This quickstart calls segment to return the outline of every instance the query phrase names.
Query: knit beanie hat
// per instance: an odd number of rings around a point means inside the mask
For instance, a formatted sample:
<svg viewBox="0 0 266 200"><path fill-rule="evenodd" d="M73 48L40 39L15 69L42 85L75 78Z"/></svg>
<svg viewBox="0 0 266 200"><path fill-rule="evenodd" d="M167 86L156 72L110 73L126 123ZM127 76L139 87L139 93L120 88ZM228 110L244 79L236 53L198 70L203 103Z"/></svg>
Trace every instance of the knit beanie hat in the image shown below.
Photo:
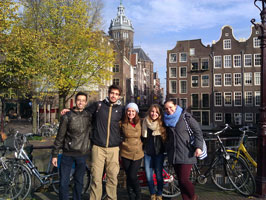
<svg viewBox="0 0 266 200"><path fill-rule="evenodd" d="M139 109L137 104L135 103L129 103L128 105L127 103L126 110L129 108L130 108L134 109L137 113L139 113Z"/></svg>

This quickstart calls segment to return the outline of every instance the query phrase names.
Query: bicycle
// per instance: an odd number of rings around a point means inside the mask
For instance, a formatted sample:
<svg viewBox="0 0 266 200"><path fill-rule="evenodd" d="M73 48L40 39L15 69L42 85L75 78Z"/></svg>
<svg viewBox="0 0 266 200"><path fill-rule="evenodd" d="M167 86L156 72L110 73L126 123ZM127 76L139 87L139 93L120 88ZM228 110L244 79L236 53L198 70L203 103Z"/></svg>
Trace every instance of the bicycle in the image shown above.
<svg viewBox="0 0 266 200"><path fill-rule="evenodd" d="M245 162L241 157L238 158L234 155L229 155L224 146L219 134L223 133L229 128L230 128L228 124L226 124L224 129L214 133L209 133L209 135L215 135L217 140L219 148L215 152L212 158L211 163L203 175L196 163L192 168L191 177L193 183L197 182L204 185L207 181L207 177L210 176L214 184L219 188L223 190L237 190L241 194L245 196L252 195L255 191L255 181L254 177Z"/></svg>
<svg viewBox="0 0 266 200"><path fill-rule="evenodd" d="M256 171L257 165L257 163L252 157L247 150L245 146L246 140L247 142L248 137L246 134L247 132L254 133L253 131L249 130L249 127L245 126L242 127L238 129L242 132L242 133L241 137L240 137L238 145L235 147L226 147L230 149L225 150L230 154L228 155L235 155L237 159L238 158L241 157L247 164L251 169L251 171Z"/></svg>
<svg viewBox="0 0 266 200"><path fill-rule="evenodd" d="M0 151L3 151L2 155L0 159L0 190L0 199L21 199L20 196L28 195L29 190L25 190L25 187L27 187L32 184L31 183L31 178L27 171L26 167L22 164L18 163L13 159L7 158L5 157L6 151L10 151L14 150L13 148L2 145L1 147L0 145Z"/></svg>
<svg viewBox="0 0 266 200"><path fill-rule="evenodd" d="M56 136L57 133L59 128L59 123L54 123L52 124L46 123L44 124L39 128L38 133L40 136L47 137Z"/></svg>
<svg viewBox="0 0 266 200"><path fill-rule="evenodd" d="M27 137L33 135L32 133L26 134L19 134L17 131L14 138L14 146L16 150L15 152L15 156L27 169L26 174L27 172L30 176L34 176L39 180L40 184L40 185L36 190L40 187L44 186L45 185L51 185L54 191L57 193L59 192L59 177L58 168L53 166L52 166L51 162L52 158L52 155L50 155L49 163L45 172L40 172L36 166L34 164L30 158L33 148L32 144L29 147L29 156L27 153L24 149L24 146L27 141ZM83 194L88 190L90 179L90 171L88 167L86 167L86 172L84 177L84 181ZM26 189L30 191L32 186L29 182ZM27 197L28 193L24 193L26 194L21 198L24 199ZM71 178L74 172L74 165L71 174ZM70 184L70 187L72 187L73 184ZM60 156L59 159L60 161ZM73 179L72 177L71 180ZM69 190L72 191L71 189Z"/></svg>

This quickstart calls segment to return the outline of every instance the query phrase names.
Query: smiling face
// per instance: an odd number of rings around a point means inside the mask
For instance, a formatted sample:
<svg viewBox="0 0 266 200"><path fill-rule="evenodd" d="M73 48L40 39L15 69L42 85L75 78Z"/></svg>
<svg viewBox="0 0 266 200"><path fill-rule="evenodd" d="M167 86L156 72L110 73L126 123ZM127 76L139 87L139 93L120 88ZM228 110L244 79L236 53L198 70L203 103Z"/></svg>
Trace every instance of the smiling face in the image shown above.
<svg viewBox="0 0 266 200"><path fill-rule="evenodd" d="M76 99L76 104L77 110L82 111L85 107L87 104L87 97L83 95L78 95Z"/></svg>
<svg viewBox="0 0 266 200"><path fill-rule="evenodd" d="M133 118L134 119L136 115L136 111L132 108L128 108L127 111L127 116L130 122L133 122Z"/></svg>
<svg viewBox="0 0 266 200"><path fill-rule="evenodd" d="M165 112L169 115L171 115L175 113L176 109L176 105L174 105L172 101L167 101L169 102L165 103L164 108L165 108Z"/></svg>
<svg viewBox="0 0 266 200"><path fill-rule="evenodd" d="M153 107L150 112L149 114L151 119L154 121L157 120L160 115L159 111L155 108L157 107Z"/></svg>
<svg viewBox="0 0 266 200"><path fill-rule="evenodd" d="M120 91L117 89L112 89L108 95L109 99L111 103L116 103L117 101L120 97Z"/></svg>

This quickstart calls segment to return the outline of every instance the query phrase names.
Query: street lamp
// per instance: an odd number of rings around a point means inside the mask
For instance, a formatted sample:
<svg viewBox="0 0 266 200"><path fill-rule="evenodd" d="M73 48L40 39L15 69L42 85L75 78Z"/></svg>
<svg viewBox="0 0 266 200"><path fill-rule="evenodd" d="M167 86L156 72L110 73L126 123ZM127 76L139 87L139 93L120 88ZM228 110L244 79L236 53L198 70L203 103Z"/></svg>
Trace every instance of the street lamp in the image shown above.
<svg viewBox="0 0 266 200"><path fill-rule="evenodd" d="M257 154L258 160L257 172L256 183L257 189L256 194L261 197L266 197L266 77L265 79L266 73L266 0L254 0L254 4L260 11L261 20L261 24L257 24L255 23L255 19L252 19L251 22L255 27L256 29L260 28L261 30L261 61L262 59L261 66L261 97L260 118L259 128L258 143L258 156ZM261 1L261 6L257 6L257 2Z"/></svg>

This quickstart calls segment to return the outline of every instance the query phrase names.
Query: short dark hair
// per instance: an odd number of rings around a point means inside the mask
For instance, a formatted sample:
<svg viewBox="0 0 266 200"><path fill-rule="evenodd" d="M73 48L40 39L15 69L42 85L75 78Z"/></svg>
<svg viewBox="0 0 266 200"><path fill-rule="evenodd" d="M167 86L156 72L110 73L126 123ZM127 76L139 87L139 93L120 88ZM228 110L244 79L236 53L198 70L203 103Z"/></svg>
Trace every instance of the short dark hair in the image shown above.
<svg viewBox="0 0 266 200"><path fill-rule="evenodd" d="M77 99L77 97L81 95L86 97L86 102L87 100L87 94L83 92L78 92L75 96L75 102Z"/></svg>
<svg viewBox="0 0 266 200"><path fill-rule="evenodd" d="M110 87L109 85L108 92L110 95L111 91L112 90L119 90L119 95L121 95L122 91L122 89L117 85L111 85Z"/></svg>
<svg viewBox="0 0 266 200"><path fill-rule="evenodd" d="M177 104L171 99L167 99L166 101L165 99L164 105L169 102L173 103L175 105Z"/></svg>

